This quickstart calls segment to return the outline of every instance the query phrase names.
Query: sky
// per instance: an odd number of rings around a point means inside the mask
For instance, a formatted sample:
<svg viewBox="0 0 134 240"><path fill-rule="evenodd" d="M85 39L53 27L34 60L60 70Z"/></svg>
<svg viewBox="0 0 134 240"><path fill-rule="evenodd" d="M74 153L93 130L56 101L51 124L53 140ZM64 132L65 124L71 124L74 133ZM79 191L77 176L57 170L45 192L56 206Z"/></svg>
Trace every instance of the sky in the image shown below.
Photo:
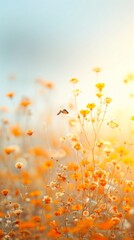
<svg viewBox="0 0 134 240"><path fill-rule="evenodd" d="M55 101L63 102L65 97L68 96L68 82L71 77L76 77L80 80L81 88L87 92L83 98L90 96L92 86L95 82L95 76L91 69L97 65L103 69L99 80L106 82L108 91L111 96L115 98L115 104L118 100L118 106L126 103L122 100L132 89L132 85L127 87L122 84L122 81L128 72L134 72L134 1L130 0L18 0L5 0L0 2L0 85L1 105L5 103L4 96L6 91L12 90L16 91L18 95L34 94L35 88L35 78L42 77L48 81L53 81L57 87L56 90ZM16 74L16 81L9 82L9 75ZM129 104L133 105L132 101L125 104Z"/></svg>

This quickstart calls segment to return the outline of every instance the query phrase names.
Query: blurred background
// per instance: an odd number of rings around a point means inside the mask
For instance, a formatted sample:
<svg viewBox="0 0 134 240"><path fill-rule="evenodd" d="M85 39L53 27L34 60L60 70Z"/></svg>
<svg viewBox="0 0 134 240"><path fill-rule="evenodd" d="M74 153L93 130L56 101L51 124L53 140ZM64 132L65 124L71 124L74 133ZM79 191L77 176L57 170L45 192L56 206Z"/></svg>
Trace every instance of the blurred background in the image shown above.
<svg viewBox="0 0 134 240"><path fill-rule="evenodd" d="M16 92L16 102L22 96L28 95L36 98L38 97L36 79L40 78L48 81L52 81L55 85L54 101L62 106L69 97L69 86L68 82L70 78L75 77L80 80L80 87L84 93L82 96L83 100L92 97L92 87L95 83L96 77L92 70L93 67L98 66L103 70L100 75L100 81L104 81L107 85L106 89L108 93L113 99L113 109L120 109L126 107L132 115L133 109L133 91L134 87L133 83L125 84L123 82L127 75L134 72L134 19L133 15L134 9L134 1L128 0L62 0L11 0L0 1L0 91L1 101L0 105L9 104L8 100L5 97L5 93L10 91ZM127 97L131 94L131 98Z"/></svg>

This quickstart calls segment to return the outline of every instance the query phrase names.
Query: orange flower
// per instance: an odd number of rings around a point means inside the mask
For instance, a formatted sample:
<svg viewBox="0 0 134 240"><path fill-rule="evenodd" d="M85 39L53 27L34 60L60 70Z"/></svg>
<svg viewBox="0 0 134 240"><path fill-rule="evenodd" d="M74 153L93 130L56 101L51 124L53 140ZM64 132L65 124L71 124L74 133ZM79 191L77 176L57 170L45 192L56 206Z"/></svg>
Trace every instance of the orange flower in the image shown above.
<svg viewBox="0 0 134 240"><path fill-rule="evenodd" d="M14 151L14 148L9 146L9 147L4 148L5 153L9 155L10 154Z"/></svg>
<svg viewBox="0 0 134 240"><path fill-rule="evenodd" d="M48 196L44 196L42 200L44 202L46 203L44 204L48 204L52 203L52 198L47 195Z"/></svg>
<svg viewBox="0 0 134 240"><path fill-rule="evenodd" d="M46 88L51 89L55 88L54 87L54 84L51 82L46 82L45 84Z"/></svg>
<svg viewBox="0 0 134 240"><path fill-rule="evenodd" d="M54 88L54 84L53 83L49 81L45 81L44 79L40 78L38 78L37 81L38 83L44 87L45 87L49 89L53 89Z"/></svg>
<svg viewBox="0 0 134 240"><path fill-rule="evenodd" d="M22 135L22 131L19 125L17 124L12 126L11 127L11 131L12 135L15 135L13 136L18 137Z"/></svg>
<svg viewBox="0 0 134 240"><path fill-rule="evenodd" d="M5 106L1 106L0 109L1 112L8 112L8 108Z"/></svg>
<svg viewBox="0 0 134 240"><path fill-rule="evenodd" d="M0 213L0 218L3 217L4 214L1 210Z"/></svg>
<svg viewBox="0 0 134 240"><path fill-rule="evenodd" d="M115 167L116 170L119 171L121 170L121 167L118 163Z"/></svg>
<svg viewBox="0 0 134 240"><path fill-rule="evenodd" d="M73 171L71 170L77 171L79 168L79 166L73 162L69 163L68 162L67 168L69 171Z"/></svg>
<svg viewBox="0 0 134 240"><path fill-rule="evenodd" d="M33 216L32 220L34 221L32 222L40 223L41 221L41 217L39 216Z"/></svg>
<svg viewBox="0 0 134 240"><path fill-rule="evenodd" d="M105 237L103 234L99 233L93 233L92 236L92 238L90 239L95 240L109 240L109 238Z"/></svg>
<svg viewBox="0 0 134 240"><path fill-rule="evenodd" d="M124 189L124 192L128 193L133 191L134 189L134 182L132 181L127 181L127 185Z"/></svg>
<svg viewBox="0 0 134 240"><path fill-rule="evenodd" d="M47 235L51 237L57 238L61 237L61 233L55 228L51 230L50 230Z"/></svg>
<svg viewBox="0 0 134 240"><path fill-rule="evenodd" d="M43 169L44 167L45 169L48 168L52 168L54 166L54 162L51 160L46 160L43 165Z"/></svg>
<svg viewBox="0 0 134 240"><path fill-rule="evenodd" d="M3 232L1 228L0 231L0 238L3 237Z"/></svg>
<svg viewBox="0 0 134 240"><path fill-rule="evenodd" d="M14 97L14 92L8 92L6 95L7 97L12 98Z"/></svg>
<svg viewBox="0 0 134 240"><path fill-rule="evenodd" d="M121 218L116 217L112 217L111 221L112 221L114 225L115 225L119 224L121 220L119 219Z"/></svg>
<svg viewBox="0 0 134 240"><path fill-rule="evenodd" d="M91 182L90 186L89 187L90 190L93 191L98 187L98 184L95 182Z"/></svg>
<svg viewBox="0 0 134 240"><path fill-rule="evenodd" d="M94 177L96 174L98 177L99 178L104 177L106 175L105 171L104 171L100 169L98 171L97 169L94 173Z"/></svg>
<svg viewBox="0 0 134 240"><path fill-rule="evenodd" d="M111 219L107 219L106 221L97 223L96 225L99 229L104 230L109 230L115 225L113 220L113 222L112 223Z"/></svg>
<svg viewBox="0 0 134 240"><path fill-rule="evenodd" d="M116 214L118 211L116 206L113 206L112 209Z"/></svg>
<svg viewBox="0 0 134 240"><path fill-rule="evenodd" d="M56 216L60 216L62 213L59 211L55 211L54 214Z"/></svg>
<svg viewBox="0 0 134 240"><path fill-rule="evenodd" d="M111 201L117 201L118 200L117 196L113 196L115 195L111 196L110 200L111 198Z"/></svg>
<svg viewBox="0 0 134 240"><path fill-rule="evenodd" d="M25 108L29 106L30 104L31 106L31 101L27 98L26 97L22 99L20 103L20 106Z"/></svg>
<svg viewBox="0 0 134 240"><path fill-rule="evenodd" d="M33 134L33 130L30 129L26 131L26 133L28 136L32 136Z"/></svg>
<svg viewBox="0 0 134 240"><path fill-rule="evenodd" d="M30 192L30 195L33 197L37 197L41 195L42 193L42 192L38 190L36 191Z"/></svg>
<svg viewBox="0 0 134 240"><path fill-rule="evenodd" d="M85 219L77 221L77 223L76 227L74 227L71 231L74 233L78 233L78 232L82 234L83 236L87 233L87 229L89 229L93 228L94 224L94 221L92 219L86 218Z"/></svg>
<svg viewBox="0 0 134 240"><path fill-rule="evenodd" d="M26 222L21 222L19 226L20 230L22 230L34 228L36 227L36 223L32 221L28 221Z"/></svg>
<svg viewBox="0 0 134 240"><path fill-rule="evenodd" d="M72 210L77 211L83 210L82 209L82 205L81 204L77 204L72 206Z"/></svg>
<svg viewBox="0 0 134 240"><path fill-rule="evenodd" d="M103 178L101 179L100 179L99 183L101 186L105 186L107 183L107 181Z"/></svg>
<svg viewBox="0 0 134 240"><path fill-rule="evenodd" d="M82 159L81 161L81 165L84 167L86 167L89 163L90 162L86 159Z"/></svg>
<svg viewBox="0 0 134 240"><path fill-rule="evenodd" d="M32 179L31 181L30 176L28 172L22 172L23 182L23 184L27 185L31 183Z"/></svg>
<svg viewBox="0 0 134 240"><path fill-rule="evenodd" d="M83 215L84 217L88 217L89 215L89 211L85 210L84 212L83 210Z"/></svg>
<svg viewBox="0 0 134 240"><path fill-rule="evenodd" d="M117 218L122 218L123 216L122 212L118 212L116 215Z"/></svg>
<svg viewBox="0 0 134 240"><path fill-rule="evenodd" d="M33 199L32 198L31 203L37 207L41 207L42 206L42 202L41 199Z"/></svg>
<svg viewBox="0 0 134 240"><path fill-rule="evenodd" d="M72 197L68 197L68 203L70 203L74 202L74 199Z"/></svg>
<svg viewBox="0 0 134 240"><path fill-rule="evenodd" d="M89 177L90 173L89 171L85 170L84 173L84 177L87 178Z"/></svg>
<svg viewBox="0 0 134 240"><path fill-rule="evenodd" d="M82 178L81 174L76 172L69 177L76 180L74 181L77 181Z"/></svg>
<svg viewBox="0 0 134 240"><path fill-rule="evenodd" d="M8 123L9 125L9 120L5 118L6 119L2 119L3 124L7 125Z"/></svg>
<svg viewBox="0 0 134 240"><path fill-rule="evenodd" d="M134 181L128 180L127 183L128 186L133 189L134 187Z"/></svg>
<svg viewBox="0 0 134 240"><path fill-rule="evenodd" d="M86 109L84 110L83 108L81 111L80 109L80 114L85 118L90 112L90 111Z"/></svg>
<svg viewBox="0 0 134 240"><path fill-rule="evenodd" d="M39 156L43 156L47 157L48 155L48 154L44 149L39 146L35 146L29 150L32 155Z"/></svg>
<svg viewBox="0 0 134 240"><path fill-rule="evenodd" d="M99 195L104 194L104 187L102 185L98 187L98 194L101 194Z"/></svg>
<svg viewBox="0 0 134 240"><path fill-rule="evenodd" d="M21 169L23 167L23 163L21 162L17 162L15 165L15 166L17 169Z"/></svg>
<svg viewBox="0 0 134 240"><path fill-rule="evenodd" d="M129 212L131 209L130 205L126 204L128 205L124 205L123 208L123 209L126 213L130 213Z"/></svg>
<svg viewBox="0 0 134 240"><path fill-rule="evenodd" d="M76 142L73 146L74 149L78 151L81 149L81 144L78 142Z"/></svg>
<svg viewBox="0 0 134 240"><path fill-rule="evenodd" d="M9 190L7 189L3 189L1 192L2 195L7 196L9 192Z"/></svg>

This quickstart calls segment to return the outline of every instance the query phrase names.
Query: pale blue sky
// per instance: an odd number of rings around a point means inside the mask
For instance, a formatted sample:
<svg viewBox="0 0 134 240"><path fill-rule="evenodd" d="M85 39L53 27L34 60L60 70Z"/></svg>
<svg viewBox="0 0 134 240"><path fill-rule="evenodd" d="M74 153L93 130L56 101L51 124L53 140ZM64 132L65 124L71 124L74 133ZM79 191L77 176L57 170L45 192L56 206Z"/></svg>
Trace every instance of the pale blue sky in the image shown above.
<svg viewBox="0 0 134 240"><path fill-rule="evenodd" d="M75 76L82 80L87 89L86 82L94 77L91 72L91 68L98 65L104 69L103 80L110 80L113 88L118 87L118 83L126 73L134 70L134 1L132 0L11 0L0 0L0 79L1 91L4 92L13 88L19 93L28 92L32 91L31 85L38 76L44 77L47 80L51 80L61 87L60 92L66 86L68 79ZM15 72L18 79L12 84L7 81L8 76Z"/></svg>

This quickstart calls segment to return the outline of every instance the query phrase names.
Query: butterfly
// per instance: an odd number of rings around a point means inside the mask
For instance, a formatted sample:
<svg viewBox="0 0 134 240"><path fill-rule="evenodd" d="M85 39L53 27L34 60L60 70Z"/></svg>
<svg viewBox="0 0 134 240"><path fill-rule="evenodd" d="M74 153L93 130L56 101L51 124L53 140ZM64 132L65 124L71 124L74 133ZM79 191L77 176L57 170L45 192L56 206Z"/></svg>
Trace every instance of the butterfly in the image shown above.
<svg viewBox="0 0 134 240"><path fill-rule="evenodd" d="M106 124L109 126L113 129L113 128L117 128L119 125L114 121L112 120Z"/></svg>
<svg viewBox="0 0 134 240"><path fill-rule="evenodd" d="M61 110L56 114L59 115L62 113L63 114L69 114L69 112L65 109Z"/></svg>

